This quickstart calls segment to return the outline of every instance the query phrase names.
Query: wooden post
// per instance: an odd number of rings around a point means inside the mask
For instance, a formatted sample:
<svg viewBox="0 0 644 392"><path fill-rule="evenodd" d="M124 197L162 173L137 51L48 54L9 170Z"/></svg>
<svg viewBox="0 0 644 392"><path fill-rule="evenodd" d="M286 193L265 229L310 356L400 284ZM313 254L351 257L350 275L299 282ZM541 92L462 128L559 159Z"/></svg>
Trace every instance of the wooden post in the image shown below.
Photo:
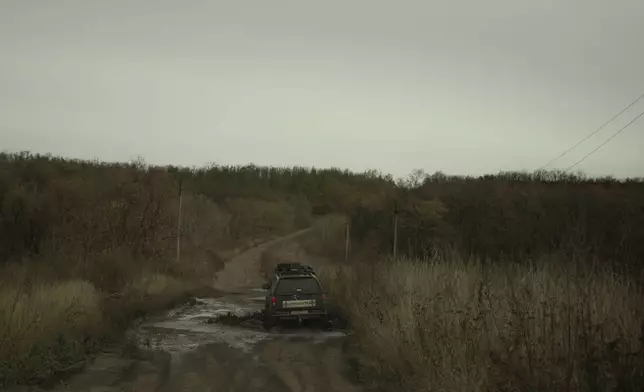
<svg viewBox="0 0 644 392"><path fill-rule="evenodd" d="M181 239L181 234L182 212L182 182L180 179L179 186L179 206L178 210L177 231L177 247L176 245L177 250L176 261L178 265L180 261Z"/></svg>
<svg viewBox="0 0 644 392"><path fill-rule="evenodd" d="M345 261L347 261L350 247L350 224L348 219L345 225Z"/></svg>
<svg viewBox="0 0 644 392"><path fill-rule="evenodd" d="M394 228L393 249L393 256L394 262L397 258L398 238L398 211L396 203L394 201L394 217L393 222Z"/></svg>

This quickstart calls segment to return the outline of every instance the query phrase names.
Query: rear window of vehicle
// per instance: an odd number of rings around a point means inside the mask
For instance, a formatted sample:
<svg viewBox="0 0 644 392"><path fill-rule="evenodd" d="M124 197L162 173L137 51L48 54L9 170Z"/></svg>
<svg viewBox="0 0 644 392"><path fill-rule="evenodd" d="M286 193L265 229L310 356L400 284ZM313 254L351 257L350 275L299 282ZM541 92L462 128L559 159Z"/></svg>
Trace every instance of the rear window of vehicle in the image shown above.
<svg viewBox="0 0 644 392"><path fill-rule="evenodd" d="M315 278L286 278L284 279L280 279L276 288L276 293L279 294L300 292L305 293L319 293L321 289L319 284Z"/></svg>

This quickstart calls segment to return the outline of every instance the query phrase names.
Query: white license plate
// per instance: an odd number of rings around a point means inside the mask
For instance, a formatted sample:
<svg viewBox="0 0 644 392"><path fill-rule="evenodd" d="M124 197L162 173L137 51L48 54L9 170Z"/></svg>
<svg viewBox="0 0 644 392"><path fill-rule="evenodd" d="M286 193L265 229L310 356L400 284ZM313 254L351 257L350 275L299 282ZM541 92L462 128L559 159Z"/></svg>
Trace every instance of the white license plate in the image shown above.
<svg viewBox="0 0 644 392"><path fill-rule="evenodd" d="M289 301L283 301L282 304L283 308L296 308L311 307L315 306L315 300L293 300Z"/></svg>

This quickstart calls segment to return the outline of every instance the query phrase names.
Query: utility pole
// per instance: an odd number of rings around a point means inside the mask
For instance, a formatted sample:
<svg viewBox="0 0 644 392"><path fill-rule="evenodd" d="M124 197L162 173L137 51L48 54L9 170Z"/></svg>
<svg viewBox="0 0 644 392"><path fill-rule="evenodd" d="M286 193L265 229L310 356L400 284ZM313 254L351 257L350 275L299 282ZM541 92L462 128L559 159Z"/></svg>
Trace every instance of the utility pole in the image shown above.
<svg viewBox="0 0 644 392"><path fill-rule="evenodd" d="M394 213L393 224L394 228L393 249L393 258L395 262L397 258L397 254L398 232L398 210L396 202L394 200Z"/></svg>
<svg viewBox="0 0 644 392"><path fill-rule="evenodd" d="M181 239L181 234L182 212L182 180L180 180L179 183L179 199L177 227L177 250L176 261L178 265L180 261Z"/></svg>
<svg viewBox="0 0 644 392"><path fill-rule="evenodd" d="M348 261L348 257L350 246L350 226L349 219L347 219L345 226L345 261Z"/></svg>

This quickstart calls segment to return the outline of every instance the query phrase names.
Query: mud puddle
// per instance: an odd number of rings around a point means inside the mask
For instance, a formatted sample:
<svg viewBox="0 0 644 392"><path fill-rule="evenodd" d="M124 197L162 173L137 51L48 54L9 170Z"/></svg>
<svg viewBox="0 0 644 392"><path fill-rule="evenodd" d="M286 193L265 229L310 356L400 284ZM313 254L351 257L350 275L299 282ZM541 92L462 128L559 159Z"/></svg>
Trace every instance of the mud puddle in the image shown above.
<svg viewBox="0 0 644 392"><path fill-rule="evenodd" d="M101 355L82 373L53 389L57 391L99 391L103 392L146 391L344 391L351 386L343 379L341 366L342 343L346 334L342 331L324 331L316 326L302 326L286 324L269 331L264 330L258 316L263 307L263 292L249 290L215 298L198 298L193 306L186 306L170 311L131 330L129 334L137 348L135 357L126 358L115 355Z"/></svg>
<svg viewBox="0 0 644 392"><path fill-rule="evenodd" d="M141 325L134 331L139 348L143 350L160 350L172 353L185 353L203 345L221 343L248 353L257 342L278 339L310 339L315 343L345 336L344 331L323 331L314 324L299 325L295 323L285 323L267 332L262 325L261 316L264 305L263 290L249 290L245 292L229 294L218 298L197 298L194 306L171 310L165 318L148 322Z"/></svg>

